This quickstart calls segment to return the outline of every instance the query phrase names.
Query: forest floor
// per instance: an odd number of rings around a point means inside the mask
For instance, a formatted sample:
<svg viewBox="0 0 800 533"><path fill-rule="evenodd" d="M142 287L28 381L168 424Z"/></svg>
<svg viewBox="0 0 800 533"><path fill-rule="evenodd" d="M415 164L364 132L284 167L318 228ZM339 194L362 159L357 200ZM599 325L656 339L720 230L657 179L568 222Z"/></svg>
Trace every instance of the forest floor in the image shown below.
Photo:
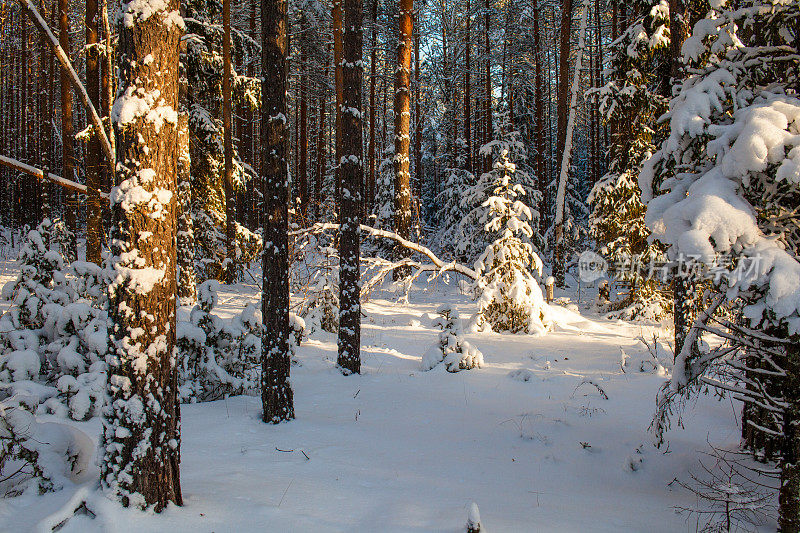
<svg viewBox="0 0 800 533"><path fill-rule="evenodd" d="M685 428L668 432L668 447L655 448L647 429L655 408L654 398L666 375L637 336L670 338L666 327L607 320L574 304L553 307L554 331L543 337L490 333L468 334L466 338L484 353L484 368L450 374L440 366L428 372L420 371L421 355L437 340L436 309L442 303L456 304L465 319L477 306L452 285L415 286L406 305L385 292L364 304L362 375L345 377L336 369L336 336L324 332L304 342L297 352L301 364L291 369L297 420L275 426L260 422L260 398L242 397L182 407L181 483L185 502L158 515L120 508L96 492L97 468L61 491L41 496L29 494L0 501L0 531L43 530L62 521L82 498L90 498L96 518L78 514L65 523L62 532L98 531L464 531L470 502L477 502L486 531L696 531L696 518L675 512L676 507L704 507L702 501L672 480L688 481L710 444L729 448L738 444L737 414L730 401L701 396L685 416ZM222 286L218 314L230 318L258 296L256 286ZM70 423L97 441L100 420ZM621 367L621 349L629 356L624 373Z"/></svg>

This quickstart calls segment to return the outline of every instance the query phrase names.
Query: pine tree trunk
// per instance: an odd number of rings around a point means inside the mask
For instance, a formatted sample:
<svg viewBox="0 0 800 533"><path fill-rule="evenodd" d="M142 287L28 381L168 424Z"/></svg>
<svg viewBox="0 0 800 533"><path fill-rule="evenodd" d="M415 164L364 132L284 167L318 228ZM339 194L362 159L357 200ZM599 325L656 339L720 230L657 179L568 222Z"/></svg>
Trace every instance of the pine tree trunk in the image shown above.
<svg viewBox="0 0 800 533"><path fill-rule="evenodd" d="M422 189L424 176L422 158L422 125L421 100L420 93L421 89L420 74L420 29L418 23L418 18L416 13L413 20L414 30L415 94L415 114L414 112L415 122L414 153L415 163L414 168L416 188L416 206L417 216L419 217L420 205L422 201Z"/></svg>
<svg viewBox="0 0 800 533"><path fill-rule="evenodd" d="M299 192L300 208L302 217L305 222L308 216L308 171L307 167L308 155L308 76L307 72L308 44L308 33L309 27L307 23L305 14L301 12L300 21L300 62L298 67L299 73L299 88L298 92L300 101L299 126L299 145L297 150L299 159L297 180Z"/></svg>
<svg viewBox="0 0 800 533"><path fill-rule="evenodd" d="M71 87L68 75L64 69L60 69L61 103L62 133L62 177L69 180L75 181L75 155L72 98ZM77 250L76 240L77 226L77 214L78 204L77 195L70 191L65 191L64 219L67 227L71 233L71 239L69 243L70 253L75 257ZM69 0L59 0L59 43L68 57L70 53L69 28Z"/></svg>
<svg viewBox="0 0 800 533"><path fill-rule="evenodd" d="M362 72L362 0L344 0L345 29L344 34L344 65L342 69L343 95L343 106L348 112L342 112L342 192L341 196L339 249L340 259L340 308L338 342L338 363L344 374L360 373L360 319L361 312L359 283L360 273L360 216L359 212L363 172L361 114Z"/></svg>
<svg viewBox="0 0 800 533"><path fill-rule="evenodd" d="M102 185L102 174L100 162L101 153L99 137L97 133L89 138L86 154L86 185L87 189L86 202L86 260L99 265L101 261L102 229L102 211L100 193ZM98 0L87 0L85 17L86 33L86 65L87 91L95 108L100 110L100 78L98 40Z"/></svg>
<svg viewBox="0 0 800 533"><path fill-rule="evenodd" d="M226 239L225 282L229 284L235 284L237 275L236 240L236 199L233 184L233 146L232 123L232 86L231 33L230 6L231 0L223 0L223 104L224 154L224 182L226 222Z"/></svg>
<svg viewBox="0 0 800 533"><path fill-rule="evenodd" d="M465 169L474 174L475 170L472 157L473 151L471 129L471 84L471 34L470 30L471 22L471 5L470 0L467 0L466 7L466 15L465 20L466 24L465 33L465 69L464 73L465 79L464 102L464 136L466 144L466 158Z"/></svg>
<svg viewBox="0 0 800 533"><path fill-rule="evenodd" d="M413 9L413 0L399 0L399 37L395 75L394 115L395 157L394 161L395 179L394 188L395 194L394 203L395 211L394 216L395 232L404 239L408 239L410 235L411 217L410 162L410 77L413 31L412 21ZM395 246L395 256L398 260L411 255L406 247ZM408 268L394 269L393 276L395 280L405 278L411 272Z"/></svg>
<svg viewBox="0 0 800 533"><path fill-rule="evenodd" d="M569 85L569 58L571 50L572 1L573 0L561 0L561 23L560 36L557 115L558 124L557 127L557 157L559 162L562 159L565 146L567 124L569 112L569 98L570 94Z"/></svg>
<svg viewBox="0 0 800 533"><path fill-rule="evenodd" d="M542 194L542 206L547 205L547 186L549 181L545 165L545 159L546 145L544 133L544 97L542 71L542 55L539 22L540 14L538 1L534 0L533 15L533 41L535 64L535 86L534 91L535 97L534 124L535 150L535 165L537 176L538 186ZM545 233L547 226L546 208L540 208L540 224L541 234Z"/></svg>
<svg viewBox="0 0 800 533"><path fill-rule="evenodd" d="M157 104L167 118L160 124L146 119L146 113L118 113L115 122L118 144L117 187L111 196L115 222L112 250L116 280L111 288L110 316L114 326L114 360L109 369L109 405L104 417L103 437L104 453L101 476L102 485L125 505L152 506L159 512L171 502L182 504L179 469L180 455L180 408L177 396L177 371L174 355L176 320L176 214L177 120L171 117L178 108L179 44L182 29L173 20L178 14L178 0L171 0L145 18L134 0L123 1L120 6L123 13L133 17L133 23L120 22L119 51L120 91L117 106L121 107L136 94L161 94ZM153 61L141 61L148 56Z"/></svg>
<svg viewBox="0 0 800 533"><path fill-rule="evenodd" d="M264 229L262 313L265 329L262 345L262 387L263 421L276 424L294 418L293 393L289 380L290 367L289 338L288 206L289 201L287 152L288 136L286 91L288 84L287 0L262 0L262 166L262 189L265 208Z"/></svg>
<svg viewBox="0 0 800 533"><path fill-rule="evenodd" d="M343 0L333 0L332 6L334 54L335 98L335 160L334 164L335 172L335 199L338 205L340 201L342 176L341 171L342 143L343 142L342 121L343 83L342 73L343 43L343 19L342 4Z"/></svg>
<svg viewBox="0 0 800 533"><path fill-rule="evenodd" d="M492 105L491 57L491 50L489 33L490 29L490 0L485 0L484 11L484 43L485 47L484 74L484 133L483 144L486 144L492 140L493 134ZM492 159L490 155L486 155L483 160L483 172L490 172L492 164Z"/></svg>
<svg viewBox="0 0 800 533"><path fill-rule="evenodd" d="M370 215L374 208L376 185L376 108L377 38L377 24L378 0L372 0L371 9L371 54L370 71L369 118L369 146L368 150L369 170L367 185L365 193L365 215Z"/></svg>

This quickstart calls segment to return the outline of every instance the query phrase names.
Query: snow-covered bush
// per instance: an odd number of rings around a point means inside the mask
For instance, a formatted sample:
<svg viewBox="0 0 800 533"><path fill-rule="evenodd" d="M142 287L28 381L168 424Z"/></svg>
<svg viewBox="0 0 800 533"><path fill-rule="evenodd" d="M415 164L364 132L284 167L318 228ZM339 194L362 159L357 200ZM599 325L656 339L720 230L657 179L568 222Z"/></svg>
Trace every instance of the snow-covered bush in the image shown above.
<svg viewBox="0 0 800 533"><path fill-rule="evenodd" d="M219 281L209 280L197 286L197 303L190 312L189 321L178 321L176 343L179 356L179 396L181 401L190 403L218 400L229 396L245 394L255 394L259 389L261 370L261 355L264 330L259 303L248 304L239 315L232 318L227 324L213 312L218 300ZM289 346L294 362L294 355L305 334L305 321L301 318L290 312L290 326L292 330L289 340Z"/></svg>
<svg viewBox="0 0 800 533"><path fill-rule="evenodd" d="M439 318L435 319L433 325L442 329L439 335L438 343L434 345L422 356L422 370L431 370L442 362L448 372L456 372L481 367L484 362L482 353L463 338L461 319L455 306L444 305L438 309Z"/></svg>
<svg viewBox="0 0 800 533"><path fill-rule="evenodd" d="M301 313L307 327L309 336L318 331L323 331L334 333L338 332L339 308L338 268L334 263L336 259L336 251L330 248L324 249L325 257L316 265L310 281L311 286L309 290Z"/></svg>
<svg viewBox="0 0 800 533"><path fill-rule="evenodd" d="M0 493L6 496L20 494L30 487L35 485L37 492L42 493L60 489L68 479L77 477L87 469L93 454L94 446L89 437L69 425L50 422L46 423L37 422L34 415L12 398L4 400L0 400Z"/></svg>
<svg viewBox="0 0 800 533"><path fill-rule="evenodd" d="M176 343L179 353L179 394L182 401L189 402L200 402L216 400L235 394L240 394L257 386L258 382L248 380L248 369L256 366L258 358L249 361L239 359L233 336L220 317L212 312L218 300L219 281L209 280L200 284L197 289L197 303L190 313L189 322L178 322ZM241 325L253 323L247 314Z"/></svg>
<svg viewBox="0 0 800 533"><path fill-rule="evenodd" d="M534 233L529 223L533 219L532 210L520 200L526 193L520 184L513 182L516 167L508 158L508 151L502 150L491 173L494 186L492 195L482 204L487 210L488 219L485 229L494 239L477 261L474 268L480 277L476 283L476 291L479 297L479 309L474 322L476 329L483 329L487 326L496 331L523 332L541 334L546 332L549 321L541 289L531 270L542 276L542 263L529 241Z"/></svg>
<svg viewBox="0 0 800 533"><path fill-rule="evenodd" d="M99 413L104 400L107 371L105 360L108 349L107 314L105 309L107 283L103 269L91 263L75 262L69 267L60 251L60 243L54 238L53 225L46 219L35 230L30 231L21 251L20 275L3 288L3 298L11 303L11 307L0 319L0 389L24 395L26 406L42 405L43 410L82 421Z"/></svg>

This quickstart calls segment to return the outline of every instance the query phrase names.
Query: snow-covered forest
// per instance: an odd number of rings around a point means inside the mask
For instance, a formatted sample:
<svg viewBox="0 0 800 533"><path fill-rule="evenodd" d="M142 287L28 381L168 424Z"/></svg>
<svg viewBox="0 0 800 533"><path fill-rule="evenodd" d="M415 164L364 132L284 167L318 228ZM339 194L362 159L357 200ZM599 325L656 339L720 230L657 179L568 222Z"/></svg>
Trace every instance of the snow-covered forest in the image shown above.
<svg viewBox="0 0 800 533"><path fill-rule="evenodd" d="M0 531L708 531L800 531L800 0L0 0Z"/></svg>

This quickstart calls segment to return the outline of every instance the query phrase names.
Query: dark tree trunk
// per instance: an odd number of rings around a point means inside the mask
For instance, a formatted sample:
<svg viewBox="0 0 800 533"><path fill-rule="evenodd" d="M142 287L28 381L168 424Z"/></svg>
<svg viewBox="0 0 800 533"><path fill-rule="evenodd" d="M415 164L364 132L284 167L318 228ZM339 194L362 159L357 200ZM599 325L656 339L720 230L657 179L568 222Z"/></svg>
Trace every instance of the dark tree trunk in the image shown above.
<svg viewBox="0 0 800 533"><path fill-rule="evenodd" d="M223 0L223 109L224 149L224 185L226 210L226 239L225 280L229 285L237 282L236 231L236 199L233 181L233 146L232 123L232 62L230 45L231 39L230 0Z"/></svg>
<svg viewBox="0 0 800 533"><path fill-rule="evenodd" d="M467 0L466 8L465 49L466 56L465 61L465 69L464 73L465 79L464 104L464 134L466 145L466 157L465 168L470 172L475 172L472 155L473 151L471 128L471 54L471 5L470 0Z"/></svg>
<svg viewBox="0 0 800 533"><path fill-rule="evenodd" d="M362 79L362 0L344 0L344 64L342 68L343 106L347 111L342 113L342 163L341 168L342 182L339 247L340 259L340 310L338 340L338 363L344 374L360 373L360 318L361 313L359 279L360 275L360 234L359 230L362 180L363 174L361 113Z"/></svg>
<svg viewBox="0 0 800 533"><path fill-rule="evenodd" d="M547 185L549 181L545 164L545 157L546 147L544 131L544 91L542 73L542 55L539 23L540 19L540 4L534 0L533 17L533 30L534 38L533 42L535 63L535 104L534 117L535 123L534 127L535 147L535 164L538 186L542 194L542 204L540 208L540 227L542 234L547 230L546 208L547 204Z"/></svg>
<svg viewBox="0 0 800 533"><path fill-rule="evenodd" d="M334 163L335 173L335 198L338 205L340 200L342 175L341 177L342 137L342 114L341 110L343 99L343 89L342 66L341 64L343 56L343 23L342 0L333 0L332 9L333 31L335 93L335 159Z"/></svg>
<svg viewBox="0 0 800 533"><path fill-rule="evenodd" d="M264 230L262 313L265 329L262 347L262 389L263 421L276 424L294 418L293 393L288 379L290 371L289 334L288 215L289 196L287 150L288 136L286 92L288 84L287 0L262 0L261 9L262 41L262 189L265 208Z"/></svg>
<svg viewBox="0 0 800 533"><path fill-rule="evenodd" d="M62 129L62 177L69 180L75 181L75 155L72 98L71 87L68 75L64 69L60 69L61 107ZM77 195L71 191L65 191L64 220L73 237L69 244L71 255L76 256L77 215L78 203ZM68 57L70 53L69 26L69 0L59 0L59 43Z"/></svg>
<svg viewBox="0 0 800 533"><path fill-rule="evenodd" d="M378 0L372 0L371 9L371 60L370 65L369 124L369 146L368 150L369 170L367 185L365 193L365 215L371 214L374 206L376 186L376 111L377 51L377 26Z"/></svg>
<svg viewBox="0 0 800 533"><path fill-rule="evenodd" d="M300 23L300 41L299 86L298 94L300 99L299 134L297 153L299 158L297 183L298 182L300 206L302 218L307 221L308 213L308 170L307 166L308 158L308 99L309 95L307 66L308 52L308 35L309 27L307 23L305 14L301 12Z"/></svg>
<svg viewBox="0 0 800 533"><path fill-rule="evenodd" d="M87 189L86 202L86 260L99 265L101 261L101 252L103 231L102 226L102 210L100 192L102 185L102 168L100 164L101 151L98 131L88 141L86 156L86 185ZM85 17L86 33L86 65L87 91L91 101L96 109L100 109L100 71L99 66L100 56L98 46L98 25L99 21L97 0L87 0Z"/></svg>
<svg viewBox="0 0 800 533"><path fill-rule="evenodd" d="M125 505L153 506L158 512L170 503L182 504L179 469L180 455L180 408L177 396L177 371L174 354L176 322L176 217L177 121L168 116L178 109L179 42L182 33L177 24L166 22L169 13L178 13L178 0L170 0L145 19L139 17L131 24L120 23L119 57L120 99L130 99L138 90L148 94L160 91L159 105L168 118L161 125L148 120L143 113L116 117L118 193L112 195L115 223L112 250L116 280L111 288L110 316L114 326L114 360L109 369L109 401L103 428L104 453L100 482ZM135 9L131 0L121 2L122 13ZM132 189L138 191L134 196L121 192Z"/></svg>

